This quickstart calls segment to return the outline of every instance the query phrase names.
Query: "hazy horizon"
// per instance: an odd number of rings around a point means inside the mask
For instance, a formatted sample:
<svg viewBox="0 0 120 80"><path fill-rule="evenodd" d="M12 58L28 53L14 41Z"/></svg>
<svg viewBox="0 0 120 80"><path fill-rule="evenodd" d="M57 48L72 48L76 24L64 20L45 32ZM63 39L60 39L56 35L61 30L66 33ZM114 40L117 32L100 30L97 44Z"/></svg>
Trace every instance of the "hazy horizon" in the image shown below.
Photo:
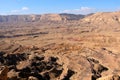
<svg viewBox="0 0 120 80"><path fill-rule="evenodd" d="M1 0L0 5L0 15L13 15L30 14L39 14L56 13L62 13L79 14L86 14L98 12L107 12L118 11L120 10L120 6L119 5L120 1L106 0L93 0L95 1L91 0L78 0L80 1L76 0L72 1L66 0L67 1L59 0L34 0L36 1L30 0Z"/></svg>

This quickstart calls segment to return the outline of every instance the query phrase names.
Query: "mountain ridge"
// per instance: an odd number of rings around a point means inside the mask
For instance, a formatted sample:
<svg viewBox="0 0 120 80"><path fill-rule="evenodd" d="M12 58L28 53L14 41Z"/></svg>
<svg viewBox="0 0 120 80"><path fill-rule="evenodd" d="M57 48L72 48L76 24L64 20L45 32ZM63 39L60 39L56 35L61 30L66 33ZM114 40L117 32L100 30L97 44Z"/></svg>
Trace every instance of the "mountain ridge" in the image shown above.
<svg viewBox="0 0 120 80"><path fill-rule="evenodd" d="M46 21L58 21L71 20L78 20L84 17L84 15L80 15L70 14L65 14L67 13L63 14L62 13L60 14L47 14L37 15L31 14L33 15L0 15L0 22L32 22L43 21L41 20Z"/></svg>

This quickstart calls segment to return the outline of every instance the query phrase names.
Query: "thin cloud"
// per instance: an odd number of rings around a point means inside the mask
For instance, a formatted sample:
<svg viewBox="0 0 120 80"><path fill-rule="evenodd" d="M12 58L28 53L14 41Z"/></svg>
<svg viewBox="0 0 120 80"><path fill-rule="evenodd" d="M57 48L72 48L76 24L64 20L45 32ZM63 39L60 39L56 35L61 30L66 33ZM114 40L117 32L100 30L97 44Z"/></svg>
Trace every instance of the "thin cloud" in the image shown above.
<svg viewBox="0 0 120 80"><path fill-rule="evenodd" d="M23 7L20 9L16 10L12 10L11 13L20 13L26 11L30 10L29 9L28 7Z"/></svg>
<svg viewBox="0 0 120 80"><path fill-rule="evenodd" d="M67 10L61 11L64 13L68 13L81 14L87 14L95 12L95 9L93 8L86 7L82 7L79 9Z"/></svg>
<svg viewBox="0 0 120 80"><path fill-rule="evenodd" d="M21 10L25 11L30 9L27 7L22 7L22 9Z"/></svg>

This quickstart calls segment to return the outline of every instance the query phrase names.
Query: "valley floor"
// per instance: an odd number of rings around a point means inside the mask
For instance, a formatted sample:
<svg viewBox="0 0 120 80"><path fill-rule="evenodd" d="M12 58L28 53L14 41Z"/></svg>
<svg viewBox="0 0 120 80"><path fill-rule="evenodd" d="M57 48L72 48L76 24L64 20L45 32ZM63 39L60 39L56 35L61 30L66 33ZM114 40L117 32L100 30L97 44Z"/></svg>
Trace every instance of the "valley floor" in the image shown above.
<svg viewBox="0 0 120 80"><path fill-rule="evenodd" d="M16 74L16 77L20 79L20 77L23 78L27 78L25 79L31 78L30 75L33 78L38 78L38 80L40 80L40 78L44 80L91 80L91 76L97 75L96 73L99 73L99 76L96 77L102 76L103 77L116 74L120 75L120 68L119 70L120 64L120 58L119 60L120 54L120 48L119 50L120 44L120 32L116 32L108 31L107 33L104 31L100 32L94 31L93 32L91 28L83 27L48 27L44 28L40 28L28 29L30 28L15 30L0 31L1 35L0 36L0 45L1 59L5 59L4 60L0 60L0 64L8 66L9 70L8 72L8 76L10 80L14 80L11 78L14 78L13 74ZM25 70L27 69L31 70L29 75L27 71L25 73L22 72ZM96 69L92 66L99 65ZM20 57L19 58L17 57L21 55L24 55L24 57ZM13 62L15 58L16 63L12 63L12 60ZM97 72L92 72L91 70L95 71ZM34 72L37 75L33 75ZM105 68L107 70L102 70ZM8 63L5 62L8 61ZM26 75L28 76L23 76Z"/></svg>

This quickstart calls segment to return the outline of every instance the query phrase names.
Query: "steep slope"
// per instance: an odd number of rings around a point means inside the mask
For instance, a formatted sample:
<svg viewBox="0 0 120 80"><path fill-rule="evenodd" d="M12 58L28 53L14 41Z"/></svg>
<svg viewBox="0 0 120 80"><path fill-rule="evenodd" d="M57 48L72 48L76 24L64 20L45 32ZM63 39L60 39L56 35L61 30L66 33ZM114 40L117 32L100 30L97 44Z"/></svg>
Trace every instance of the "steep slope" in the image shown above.
<svg viewBox="0 0 120 80"><path fill-rule="evenodd" d="M120 12L100 12L86 17L83 19L79 21L81 22L82 21L84 23L89 25L90 27L90 25L93 26L95 27L93 28L96 28L100 30L101 29L102 30L106 30L119 31L120 29L119 30L120 22Z"/></svg>

